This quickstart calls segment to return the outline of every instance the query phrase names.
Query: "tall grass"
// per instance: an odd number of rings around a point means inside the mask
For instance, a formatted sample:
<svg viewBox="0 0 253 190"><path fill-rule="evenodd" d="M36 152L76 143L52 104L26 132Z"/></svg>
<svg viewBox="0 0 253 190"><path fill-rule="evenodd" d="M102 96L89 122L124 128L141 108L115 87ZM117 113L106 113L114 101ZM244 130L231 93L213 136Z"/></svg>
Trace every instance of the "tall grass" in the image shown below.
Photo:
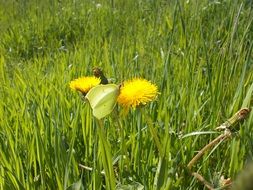
<svg viewBox="0 0 253 190"><path fill-rule="evenodd" d="M0 82L0 189L61 189L81 187L85 189L104 189L106 184L97 131L98 126L92 116L89 106L83 103L78 96L69 89L68 83L74 78L84 75L91 75L92 66L101 66L108 77L115 78L117 83L133 77L143 77L157 84L161 93L156 101L146 106L143 111L133 109L126 117L119 117L118 112L121 108L116 108L115 112L104 120L105 134L110 145L117 188L172 189L201 189L202 185L187 172L186 165L198 150L214 138L217 134L198 135L180 138L184 135L196 131L211 131L243 106L252 107L253 64L252 47L253 43L252 6L251 1L234 0L214 1L180 1L147 0L137 1L133 0L123 1L106 0L96 1L66 1L44 1L31 0L27 1L0 1ZM216 183L222 175L234 179L247 160L252 160L252 113L235 138L222 144L210 155L206 155L198 163L195 170L200 172L207 180ZM149 130L150 124L157 133L163 152L161 156Z"/></svg>

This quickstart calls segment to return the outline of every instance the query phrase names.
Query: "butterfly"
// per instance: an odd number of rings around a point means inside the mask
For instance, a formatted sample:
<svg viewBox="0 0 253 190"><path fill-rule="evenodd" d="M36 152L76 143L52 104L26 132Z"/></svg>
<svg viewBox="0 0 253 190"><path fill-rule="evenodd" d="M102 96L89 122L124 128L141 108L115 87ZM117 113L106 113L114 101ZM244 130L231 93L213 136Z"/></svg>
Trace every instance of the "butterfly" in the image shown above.
<svg viewBox="0 0 253 190"><path fill-rule="evenodd" d="M105 85L99 85L92 88L87 94L85 98L88 100L93 111L93 115L98 119L101 119L106 116L110 114L113 110L117 102L117 98L119 94L120 90L120 85L112 84L107 84Z"/></svg>

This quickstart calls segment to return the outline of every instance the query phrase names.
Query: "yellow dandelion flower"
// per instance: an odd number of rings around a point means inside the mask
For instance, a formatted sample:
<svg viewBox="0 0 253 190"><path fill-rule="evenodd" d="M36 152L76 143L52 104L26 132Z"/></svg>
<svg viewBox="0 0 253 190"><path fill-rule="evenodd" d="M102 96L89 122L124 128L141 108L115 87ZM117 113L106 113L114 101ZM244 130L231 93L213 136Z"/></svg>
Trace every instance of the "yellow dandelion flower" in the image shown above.
<svg viewBox="0 0 253 190"><path fill-rule="evenodd" d="M136 107L141 105L145 105L149 102L153 101L157 96L159 92L157 86L151 83L145 79L137 78L130 80L123 83L122 87L120 89L120 93L117 100L119 104L128 109L128 108L133 107L131 108L136 108Z"/></svg>
<svg viewBox="0 0 253 190"><path fill-rule="evenodd" d="M84 94L84 95L87 94L88 91L95 86L99 85L101 81L99 78L92 76L90 77L84 77L78 78L72 81L71 81L69 85L72 90L75 90L80 92Z"/></svg>

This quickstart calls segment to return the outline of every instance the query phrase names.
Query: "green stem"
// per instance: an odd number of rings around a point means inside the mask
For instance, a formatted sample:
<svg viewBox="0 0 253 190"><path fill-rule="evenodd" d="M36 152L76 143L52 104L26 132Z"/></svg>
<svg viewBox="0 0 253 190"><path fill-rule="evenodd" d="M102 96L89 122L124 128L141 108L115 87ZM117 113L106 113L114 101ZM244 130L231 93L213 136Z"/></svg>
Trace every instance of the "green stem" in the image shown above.
<svg viewBox="0 0 253 190"><path fill-rule="evenodd" d="M108 142L105 137L104 125L103 124L102 120L97 120L98 122L98 128L99 142L102 159L103 167L104 167L106 184L106 189L110 190L114 190L116 186L115 178L112 161L111 150L110 146Z"/></svg>
<svg viewBox="0 0 253 190"><path fill-rule="evenodd" d="M118 118L117 120L120 132L120 144L121 142L120 151L121 157L119 167L120 165L120 169L123 173L124 167L124 156L126 152L125 137L124 130L121 120L120 122ZM122 178L120 174L120 182L122 182Z"/></svg>
<svg viewBox="0 0 253 190"><path fill-rule="evenodd" d="M153 127L153 123L151 118L147 115L145 111L142 110L143 115L144 114L148 127L153 138L156 146L159 152L159 155L162 156L163 156L164 153L160 142L159 139L157 132L157 130Z"/></svg>

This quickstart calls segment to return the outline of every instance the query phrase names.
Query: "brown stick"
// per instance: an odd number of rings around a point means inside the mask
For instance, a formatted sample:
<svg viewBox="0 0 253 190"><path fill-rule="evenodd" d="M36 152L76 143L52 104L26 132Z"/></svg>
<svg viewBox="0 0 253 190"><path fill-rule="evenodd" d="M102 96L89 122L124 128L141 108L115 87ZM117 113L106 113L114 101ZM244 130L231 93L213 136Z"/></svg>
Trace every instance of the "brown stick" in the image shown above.
<svg viewBox="0 0 253 190"><path fill-rule="evenodd" d="M205 187L210 190L214 190L213 186L207 181L199 174L195 172L193 172L192 175L193 176L197 179L199 179L197 180L204 184Z"/></svg>
<svg viewBox="0 0 253 190"><path fill-rule="evenodd" d="M187 167L191 173L192 177L193 176L204 185L204 186L210 190L214 190L214 187L209 182L205 180L203 176L202 176L196 172L191 172L191 169L194 164L203 156L206 151L212 147L220 142L225 140L232 136L232 134L231 130L233 131L237 125L239 123L245 119L249 114L251 110L248 108L243 108L240 110L230 118L224 123L215 129L218 130L224 130L224 134L223 134L219 136L209 143L198 152L192 159L188 164Z"/></svg>
<svg viewBox="0 0 253 190"><path fill-rule="evenodd" d="M205 152L213 146L219 143L219 142L224 140L230 137L231 136L231 132L229 130L225 130L227 131L223 134L222 134L216 138L200 150L192 159L188 164L187 167L190 171L192 167L201 157L202 157Z"/></svg>

